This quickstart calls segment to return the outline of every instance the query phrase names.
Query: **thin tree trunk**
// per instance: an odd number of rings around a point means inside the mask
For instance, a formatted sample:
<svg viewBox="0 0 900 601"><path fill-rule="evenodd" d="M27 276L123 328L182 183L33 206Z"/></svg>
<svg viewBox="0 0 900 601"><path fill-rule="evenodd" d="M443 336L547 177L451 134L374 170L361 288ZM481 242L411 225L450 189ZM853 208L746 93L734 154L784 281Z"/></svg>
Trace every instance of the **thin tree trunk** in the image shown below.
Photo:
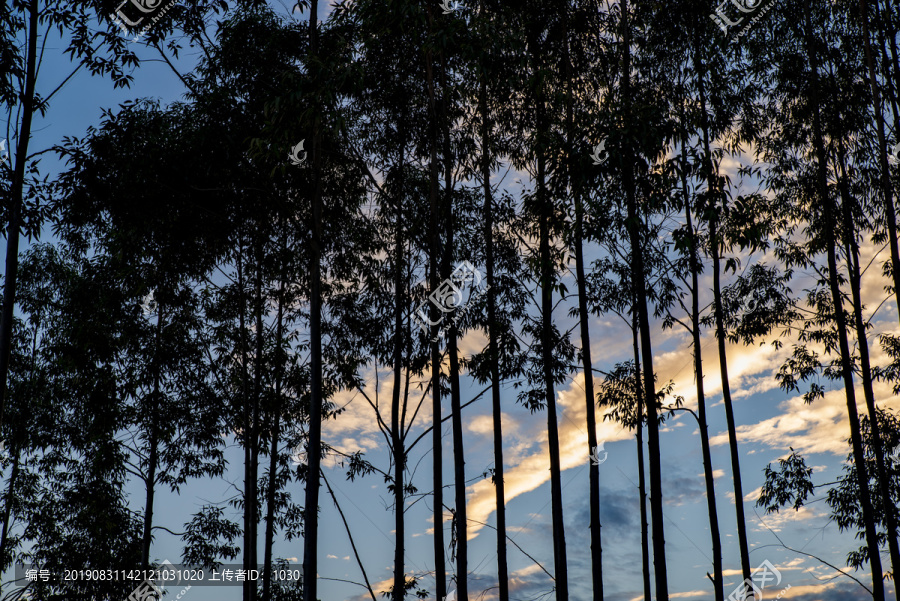
<svg viewBox="0 0 900 601"><path fill-rule="evenodd" d="M148 471L145 483L146 492L142 542L142 565L144 569L150 569L150 553L152 541L152 528L154 507L155 487L158 465L158 444L159 425L158 418L160 389L159 384L160 377L159 348L162 329L163 315L162 309L159 307L155 337L156 341L153 362L153 387L150 411L150 419Z"/></svg>
<svg viewBox="0 0 900 601"><path fill-rule="evenodd" d="M721 538L718 520L712 462L705 400L700 332L699 287L698 279L699 261L696 244L696 239L691 217L690 204L686 202L685 213L689 239L691 262L692 298L691 316L696 385L698 401L698 417L701 439L707 500L713 556L713 581L716 601L724 601L723 563Z"/></svg>
<svg viewBox="0 0 900 601"><path fill-rule="evenodd" d="M751 568L749 556L749 547L743 501L743 493L740 460L728 370L723 310L721 304L721 286L720 243L717 233L717 216L714 214L717 190L713 169L710 145L704 77L705 69L702 69L698 82L701 105L705 171L708 198L714 203L712 207L713 211L709 224L710 238L710 252L713 264L713 304L723 400L729 437L729 445L734 488L739 550L740 554L743 580L751 579Z"/></svg>
<svg viewBox="0 0 900 601"><path fill-rule="evenodd" d="M437 340L439 327L440 310L430 302L432 324L429 334L431 338L432 420L433 489L434 501L433 513L434 521L434 552L436 591L436 601L442 601L447 593L443 522L443 475L441 385L441 351ZM430 161L429 190L430 218L429 228L430 246L429 266L430 290L437 290L439 286L440 231L439 227L437 141L437 113L433 67L433 53L430 46L426 53L426 79L429 102L429 139ZM429 36L431 36L433 23L432 3L426 3L429 27Z"/></svg>
<svg viewBox="0 0 900 601"><path fill-rule="evenodd" d="M583 229L584 209L580 195L575 196L575 254L580 323L580 327L587 421L589 453L592 453L597 444L596 417L589 328L589 313L587 307L587 295L584 270L583 243ZM604 594L603 590L601 525L599 514L600 499L599 466L592 461L589 468L590 506L591 558L593 588L595 601L602 601Z"/></svg>
<svg viewBox="0 0 900 601"><path fill-rule="evenodd" d="M509 601L509 579L507 557L505 493L502 433L502 415L500 393L501 381L499 367L498 329L496 318L497 291L494 273L492 196L490 181L490 127L487 109L487 77L484 62L482 62L479 103L482 120L482 157L481 165L484 196L484 229L486 273L488 291L487 304L489 348L492 393L494 476L496 507L496 521L499 601ZM485 5L482 1L482 13L486 11Z"/></svg>
<svg viewBox="0 0 900 601"><path fill-rule="evenodd" d="M275 377L275 392L270 446L268 487L266 493L266 524L264 548L263 601L271 601L272 560L275 528L275 497L277 489L278 455L280 436L280 422L282 406L281 399L283 364L282 348L284 299L284 278L282 277L279 289L276 324Z"/></svg>
<svg viewBox="0 0 900 601"><path fill-rule="evenodd" d="M838 279L835 232L836 222L834 215L836 209L828 191L826 168L827 162L819 110L818 88L819 84L817 55L811 37L810 9L807 0L805 8L805 25L806 49L810 63L810 97L813 113L813 129L815 150L817 159L817 188L820 206L824 207L825 224L824 231L827 250L829 277L835 323L838 335L842 375L844 382L856 474L865 527L865 535L873 582L873 597L875 601L884 601L885 597L882 566L873 510L868 483L868 476L857 407L846 321ZM866 1L861 0L861 9ZM884 132L878 132L882 139Z"/></svg>
<svg viewBox="0 0 900 601"><path fill-rule="evenodd" d="M457 599L461 601L468 601L468 554L467 531L466 490L464 446L461 413L461 398L457 341L458 329L455 321L451 320L448 336L448 347L450 376L453 438L455 507L457 543L456 555ZM444 276L449 278L454 246L454 227L452 199L452 171L453 161L451 153L449 111L450 92L448 84L448 68L443 53L440 54L442 88L441 113L444 126L443 152L445 187L445 203L444 210L446 245L444 252Z"/></svg>
<svg viewBox="0 0 900 601"><path fill-rule="evenodd" d="M710 244L713 263L714 306L717 346L727 426L729 434L729 446L733 479L739 550L743 579L749 579L751 575L748 540L743 502L743 493L738 446L728 371L723 314L721 300L719 241L716 234L717 218L713 215L710 220ZM700 356L698 288L697 273L699 258L690 218L688 198L685 198L688 223L691 239L692 283L692 321L699 408L704 450L704 463L712 465L709 452L708 429L702 378L702 360ZM704 173L707 183L708 198L714 203L718 189L716 183L711 150L705 86L706 66L700 54L700 45L695 34L694 59L698 71L697 83L701 106L701 121L704 157ZM707 475L707 501L711 502L710 517L714 556L714 583L716 596L724 595L724 578L721 551L721 544L714 498L714 481L710 466Z"/></svg>
<svg viewBox="0 0 900 601"><path fill-rule="evenodd" d="M717 217L712 217L710 221L710 247L713 263L713 287L717 345L727 426L729 435L729 445L735 495L735 503L742 572L745 580L751 577L748 539L746 529L740 461L732 399L730 389L725 342L724 318L721 303L720 265L719 244L716 225Z"/></svg>
<svg viewBox="0 0 900 601"><path fill-rule="evenodd" d="M539 226L539 248L541 303L541 346L545 401L547 405L547 419L551 482L551 506L554 552L554 572L556 596L557 601L567 601L569 597L565 532L563 514L558 424L553 374L552 323L552 289L553 277L550 252L550 222L552 211L551 203L546 189L545 160L545 149L547 129L542 73L544 66L540 38L539 23L529 25L528 44L533 62L533 75L535 82L535 105L537 126L535 148L537 171L537 202Z"/></svg>
<svg viewBox="0 0 900 601"><path fill-rule="evenodd" d="M250 496L252 487L250 480L255 480L255 476L252 472L251 427L251 417L250 396L247 389L249 376L247 363L249 354L247 341L246 320L247 301L244 284L243 233L236 262L238 277L239 301L239 314L241 369L241 408L242 416L244 459L244 481L243 534L244 538L243 561L243 568L248 571L254 567L250 562L250 549L253 544L253 534ZM243 601L251 601L250 583L245 582L243 586Z"/></svg>
<svg viewBox="0 0 900 601"><path fill-rule="evenodd" d="M403 447L400 400L401 385L403 324L403 240L402 189L401 198L397 203L395 242L396 250L395 258L394 291L395 296L393 361L394 377L391 411L391 441L394 464L395 543L394 562L394 581L392 599L396 601L403 601L405 594L404 549L405 535L404 504L404 477L405 455ZM403 169L402 150L400 170Z"/></svg>
<svg viewBox="0 0 900 601"><path fill-rule="evenodd" d="M644 396L641 384L641 364L639 352L637 313L635 305L632 310L632 326L635 373L634 372L637 413L636 431L637 449L637 459L638 465L641 531L642 571L642 578L645 601L652 601L651 590L649 540L647 513L647 500L645 476L645 466L643 442L643 426L645 419L644 405L643 400Z"/></svg>
<svg viewBox="0 0 900 601"><path fill-rule="evenodd" d="M583 234L584 211L580 184L572 179L571 165L567 165L567 173L575 205L575 221L574 244L579 311L579 316L588 436L589 456L597 446L597 441L593 371L591 355L591 345L583 253ZM599 466L591 461L589 467L591 558L592 588L594 601L602 601L604 597L602 565L602 538L599 511L600 499ZM572 139L573 132L572 81L569 41L568 2L563 0L562 14L564 26L564 63L566 86L566 131L567 157L571 157L574 151Z"/></svg>
<svg viewBox="0 0 900 601"><path fill-rule="evenodd" d="M3 423L12 340L12 332L14 308L16 300L20 230L22 225L22 211L24 180L35 105L35 91L37 72L37 50L39 11L38 0L31 0L29 11L28 44L21 128L17 133L16 161L10 188L9 205L9 222L6 231L7 239L2 314L0 318L0 428Z"/></svg>
<svg viewBox="0 0 900 601"><path fill-rule="evenodd" d="M256 255L255 317L256 341L254 368L254 379L253 402L250 429L250 466L249 491L244 503L250 505L250 522L251 532L250 537L251 545L247 550L249 558L250 569L257 569L258 563L258 533L259 491L258 479L259 467L259 426L261 406L264 339L265 330L262 315L265 303L262 293L262 284L263 254L262 243L258 243ZM255 600L258 596L255 582L249 587L250 599Z"/></svg>
<svg viewBox="0 0 900 601"><path fill-rule="evenodd" d="M547 193L545 179L544 137L546 130L543 91L538 83L537 102L538 124L537 159L537 179L539 215L539 240L541 296L541 343L547 419L551 480L551 500L554 548L554 566L557 601L567 601L569 597L566 547L561 486L561 471L557 412L555 390L553 378L552 293L553 278L550 251L550 221L552 208ZM538 60L537 68L541 66Z"/></svg>
<svg viewBox="0 0 900 601"><path fill-rule="evenodd" d="M644 379L644 396L647 404L648 444L650 471L650 497L654 568L657 601L668 601L668 592L662 498L660 444L651 341L642 246L639 231L641 221L637 213L636 187L634 169L634 154L629 140L624 147L623 176L627 206L631 255L632 281L635 287ZM623 75L622 96L625 102L625 123L627 128L631 125L630 98L631 81L630 32L628 0L624 0L622 6L623 32Z"/></svg>
<svg viewBox="0 0 900 601"><path fill-rule="evenodd" d="M320 148L321 138L318 126L314 122L311 155L313 167L312 230L311 250L310 333L310 347L311 369L310 381L309 436L304 521L305 532L304 541L303 592L305 601L317 601L317 564L318 514L320 479L321 429L321 414L323 398L323 384L321 318L322 287L321 282L321 195L321 155ZM318 79L317 50L317 16L318 0L311 0L309 24L309 67L314 81Z"/></svg>

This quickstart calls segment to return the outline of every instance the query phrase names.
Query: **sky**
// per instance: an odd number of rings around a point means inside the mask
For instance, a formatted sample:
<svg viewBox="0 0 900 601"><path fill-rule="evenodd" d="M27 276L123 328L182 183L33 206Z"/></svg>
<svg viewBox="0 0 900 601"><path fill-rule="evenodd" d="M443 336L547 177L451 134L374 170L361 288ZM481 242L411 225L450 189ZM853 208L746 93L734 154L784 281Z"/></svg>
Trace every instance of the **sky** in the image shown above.
<svg viewBox="0 0 900 601"><path fill-rule="evenodd" d="M766 597L812 601L858 600L867 596L858 583L812 558L785 550L779 543L811 553L836 566L844 566L847 552L856 546L852 533L840 533L830 519L821 493L803 509L768 515L754 506L767 464L795 450L805 455L816 483L831 482L839 475L847 455L849 430L845 397L839 383L825 382L826 396L809 407L799 396L779 391L774 375L794 341L785 337L783 347L727 345L728 365L734 401L752 566L768 561L780 571L781 581L766 588ZM515 544L509 546L510 592L515 600L548 599L553 568L546 413L531 413L516 402L516 390L506 381L502 395L508 534ZM712 588L705 575L712 567L700 444L696 422L690 414L682 411L661 429L663 495L670 598L712 599ZM635 435L604 419L597 409L598 435L608 456L600 467L604 584L608 601L642 600L639 508ZM99 124L102 111L134 98L155 97L166 103L183 99L184 85L154 50L136 41L144 58L131 89L114 90L111 82L80 70L58 93L45 117L37 115L31 149L47 149L68 136L84 137L88 127ZM557 391L564 507L571 598L580 601L590 599L590 554L586 412L582 374L574 371ZM468 486L470 593L474 600L496 599L496 538L492 528L495 518L494 491L489 477L479 477L493 465L491 399L487 394L463 411L467 478L476 479ZM394 542L391 497L380 475L347 481L342 467L328 461L324 471L348 522L360 556L376 592L391 585ZM706 331L702 343L718 515L722 534L727 596L741 580L731 470L715 338ZM338 580L363 581L341 518L323 486L319 548L320 597L325 601L362 601L364 588ZM324 427L323 441L345 451L365 450L367 460L387 470L389 457L371 409L360 394L344 390L332 400L347 411ZM241 485L241 452L233 440L229 442L227 480L190 482L179 497L161 489L157 494L156 523L177 532L206 501L227 498ZM654 364L662 383L671 380L688 407L697 407L689 335L682 329L663 330L657 321L652 327ZM872 264L864 276L863 300L870 312L877 306L869 339L874 365L887 363L877 343L878 334L898 331L897 307L886 296L880 266L887 252L866 244L861 265ZM433 592L432 508L429 496L413 496L407 502L406 571L424 575L421 585ZM617 316L591 317L593 367L605 371L632 356L630 330ZM61 41L49 38L38 91L52 91L72 72ZM413 482L423 494L431 489L430 435L412 451L409 461ZM191 601L238 600L242 591L237 587L194 587L181 598ZM363 374L369 398L389 398L393 381L385 370L370 369ZM182 541L160 530L152 551L155 558L178 563ZM302 561L302 540L277 542L275 554L297 564ZM449 421L443 423L445 483L452 484L452 441ZM462 355L480 351L486 342L483 332L470 332L459 342ZM880 406L900 410L900 402L887 385L878 383L875 392ZM756 182L740 182L737 159L726 159L722 166L739 188L756 190ZM40 163L41 172L52 176L61 168L54 154L46 153ZM463 403L477 396L484 387L463 376ZM553 314L561 330L574 326L565 302ZM188 72L198 56L187 48L173 64ZM515 193L521 187L513 179L528 175L510 171L500 185ZM142 507L143 490L135 483L129 490L134 508ZM423 413L411 430L412 439L432 424ZM792 287L796 293L812 283L810 274L799 274ZM303 488L295 482L288 486L296 501L302 503ZM709 302L710 277L706 274L700 284ZM452 488L445 489L445 503L452 503ZM290 13L289 3L277 3L284 14ZM449 522L444 521L445 541L450 539ZM853 574L867 583L867 571ZM47 231L41 241L53 240Z"/></svg>

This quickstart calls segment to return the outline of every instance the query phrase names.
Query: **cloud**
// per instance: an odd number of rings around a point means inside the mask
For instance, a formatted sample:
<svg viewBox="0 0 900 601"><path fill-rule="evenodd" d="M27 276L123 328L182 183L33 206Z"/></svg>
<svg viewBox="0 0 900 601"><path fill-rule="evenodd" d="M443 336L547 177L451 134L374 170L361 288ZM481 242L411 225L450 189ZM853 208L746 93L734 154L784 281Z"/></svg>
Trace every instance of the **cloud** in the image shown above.
<svg viewBox="0 0 900 601"><path fill-rule="evenodd" d="M752 527L754 531L764 532L770 529L775 532L779 532L783 530L784 526L792 523L812 520L829 516L826 512L816 512L808 506L804 506L797 510L793 510L793 508L787 508L778 512L761 517L762 522Z"/></svg>
<svg viewBox="0 0 900 601"><path fill-rule="evenodd" d="M583 385L583 374L576 374L568 387L557 390L557 399L560 447L560 464L563 471L588 464L589 452L586 428L586 406ZM518 460L504 457L505 469L504 479L505 487L505 499L507 504L520 495L533 491L549 480L549 445L545 429L540 437L529 436L529 440L525 441L520 438L521 432L514 430L509 436L504 432L504 443L508 437L513 445L527 443L527 449ZM496 508L495 488L490 479L484 479L470 486L467 506L468 516L473 520L485 523ZM597 438L606 443L622 440L630 440L633 436L613 421L604 421L598 410L597 421ZM471 541L483 527L473 522L468 527L468 537ZM490 435L483 425L477 427L486 436ZM545 413L535 415L546 419ZM471 420L477 423L482 417ZM606 452L615 452L608 447Z"/></svg>

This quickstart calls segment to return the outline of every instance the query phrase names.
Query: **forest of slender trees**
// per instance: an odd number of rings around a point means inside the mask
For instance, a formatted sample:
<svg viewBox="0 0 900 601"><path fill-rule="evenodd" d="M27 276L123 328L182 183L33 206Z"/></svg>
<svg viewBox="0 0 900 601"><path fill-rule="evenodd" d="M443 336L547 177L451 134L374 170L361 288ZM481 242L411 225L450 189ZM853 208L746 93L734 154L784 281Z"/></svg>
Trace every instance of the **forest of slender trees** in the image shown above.
<svg viewBox="0 0 900 601"><path fill-rule="evenodd" d="M353 580L369 599L519 600L510 586L512 557L533 556L513 541L507 521L508 411L523 406L547 438L548 574L556 601L577 600L576 583L599 601L612 598L608 567L624 544L602 534L606 474L594 458L606 421L633 434L636 444L635 484L641 581L632 583L645 601L676 599L667 544L672 522L664 482L668 420L682 418L691 426L704 498L705 599L754 599L753 587L734 597L734 580L752 583L760 561L744 499L771 514L824 500L831 530L850 533L853 545L839 566L797 549L856 585L857 599L894 600L900 556L900 252L895 201L900 191L900 5L884 0L679 1L500 0L302 0L292 8L259 0L10 1L0 6L0 96L8 126L0 173L5 257L0 335L0 573L26 563L58 573L77 566L153 568L160 535L177 535L184 565L261 567L261 579L241 585L242 601L333 601L321 593L321 511L333 508L353 550ZM821 483L800 450L773 459L763 474L748 475L736 402L750 398L733 375L735 349L765 343L784 358L768 380L815 409L830 394L841 395L841 476ZM136 99L103 111L100 123L46 144L39 131L69 76L89 72L96 89L129 88L152 58L184 88L178 100ZM389 584L378 585L333 489L331 465L350 483L375 475L390 498L393 546ZM565 436L561 392L572 380L586 414L584 451L588 549L574 547L563 492ZM109 580L14 581L1 578L0 599L126 599L135 583ZM476 566L470 550L470 485L486 478L494 490L493 563ZM328 436L327 425L340 429L347 397L363 407L385 453L374 457ZM160 525L160 503L200 481L229 493L199 506L178 533ZM407 511L422 497L434 523L427 576L411 570ZM669 328L687 341L693 388L681 391L658 368ZM473 463L469 423L474 402L490 414L492 468ZM289 583L273 581L279 540L302 541L302 579ZM478 568L496 574L496 586L484 592L468 577ZM129 2L158 20L133 23L121 9ZM574 555L586 556L590 574L572 571ZM611 341L612 321L624 325L628 339ZM750 500L748 478L765 483ZM59 170L40 164L50 154L59 158Z"/></svg>

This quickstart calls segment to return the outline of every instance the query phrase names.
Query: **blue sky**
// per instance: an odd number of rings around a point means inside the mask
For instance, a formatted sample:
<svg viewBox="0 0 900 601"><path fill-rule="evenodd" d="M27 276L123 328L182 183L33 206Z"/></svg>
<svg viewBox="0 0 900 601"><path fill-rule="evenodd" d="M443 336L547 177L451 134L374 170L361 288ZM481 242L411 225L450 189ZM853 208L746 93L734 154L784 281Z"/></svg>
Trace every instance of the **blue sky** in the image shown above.
<svg viewBox="0 0 900 601"><path fill-rule="evenodd" d="M767 516L753 506L766 464L787 454L789 445L805 454L818 483L835 480L846 454L847 425L842 390L831 384L825 399L811 406L778 390L773 374L790 349L789 339L783 350L729 345L729 362L739 435L752 565L768 560L781 571L783 582L766 590L766 599L790 585L781 598L817 601L865 599L860 586L816 561L781 549L768 526L789 546L810 552L839 567L856 541L828 521L826 505L820 500L801 510ZM661 438L668 572L672 599L710 599L713 592L704 574L712 568L699 438L692 416L682 413L667 423ZM516 403L516 393L508 383L502 390L510 537L551 573L553 564L545 413L532 414ZM609 457L600 467L606 598L611 601L632 601L642 597L635 439L632 434L604 421L599 431ZM111 82L80 70L54 98L46 117L36 116L31 152L51 147L65 136L83 137L88 127L99 123L102 110L140 97L156 97L167 103L183 99L183 84L154 50L139 42L141 61L131 88L114 90ZM588 460L584 397L579 373L558 389L567 547L572 599L589 599ZM346 516L371 583L383 584L391 577L393 550L391 499L380 475L347 482L340 468L327 461L326 474ZM703 347L719 520L723 539L727 595L740 580L729 455L714 340L706 334ZM232 496L242 483L242 452L230 441L228 455L232 468L223 480L191 482L178 497L161 489L157 495L156 522L176 532L202 504ZM334 399L347 413L326 426L324 441L346 451L365 449L368 460L385 470L389 458L370 409L360 395L348 390ZM323 486L319 554L319 577L362 581L343 524ZM696 407L689 340L682 330L663 331L657 323L653 333L655 365L662 381L673 380L689 406ZM421 574L433 570L431 497L408 500L406 570ZM464 411L467 477L474 478L492 466L490 401L487 395ZM487 600L496 594L496 549L493 529L470 525L470 589L472 597ZM591 319L594 367L605 371L631 356L631 334L617 317ZM552 589L551 581L535 562L510 545L511 589L515 599L535 599ZM59 39L49 39L38 91L54 90L73 70ZM469 486L469 517L494 525L493 491L489 476ZM880 307L869 338L875 364L886 362L875 343L879 333L898 330L896 308L891 301ZM423 440L409 459L420 492L428 492L431 480L429 440ZM322 579L319 596L326 601L363 599L361 587ZM240 587L194 587L182 598L196 601L240 599ZM160 531L153 547L153 556L177 563L181 549L180 539ZM877 307L885 295L879 269L867 272L864 299L868 307ZM391 395L391 379L371 371L364 374L370 395ZM275 554L297 563L302 560L302 541L278 541ZM452 449L449 421L444 423L444 481L452 483ZM463 353L479 351L485 342L482 332L470 332L460 343ZM62 167L50 152L41 158L40 173L52 176ZM900 405L886 385L875 389L879 402L896 410ZM198 57L186 48L175 65L188 72ZM573 326L565 303L553 315L562 329ZM463 403L483 388L464 376ZM133 508L141 510L144 495L136 482L130 489ZM514 193L520 189L513 179L527 175L510 173L502 184ZM412 435L431 425L426 416L420 416ZM794 286L795 293L811 280L801 274ZM736 183L736 161L723 164ZM864 266L876 253L872 246L865 246ZM292 482L293 498L302 500L302 487ZM434 580L426 574L422 584L431 590ZM452 489L446 489L445 502L452 502ZM867 572L854 574L867 583Z"/></svg>

